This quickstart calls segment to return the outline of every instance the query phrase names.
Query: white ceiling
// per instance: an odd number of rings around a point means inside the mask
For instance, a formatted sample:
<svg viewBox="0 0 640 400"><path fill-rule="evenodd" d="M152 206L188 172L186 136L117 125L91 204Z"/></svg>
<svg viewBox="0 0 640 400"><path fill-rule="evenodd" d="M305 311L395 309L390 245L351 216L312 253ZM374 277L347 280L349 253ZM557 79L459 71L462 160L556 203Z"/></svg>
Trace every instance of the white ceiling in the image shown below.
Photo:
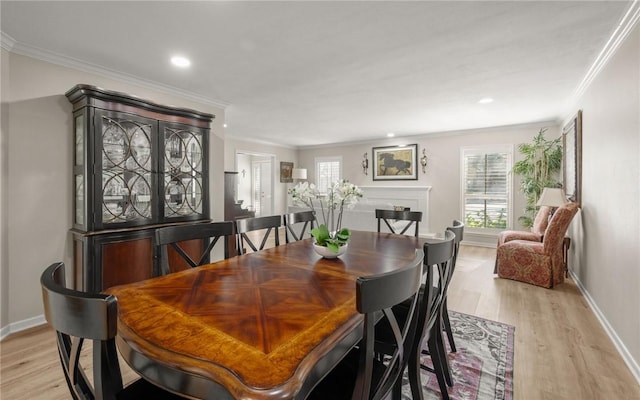
<svg viewBox="0 0 640 400"><path fill-rule="evenodd" d="M537 1L401 2L397 1L319 2L171 2L57 1L33 2L1 1L1 32L13 40L15 51L47 55L76 65L81 64L181 93L214 104L226 104L227 136L294 146L306 146L383 138L390 131L402 136L561 119L571 97L631 3L627 1ZM193 65L187 70L176 70L168 61L173 54L188 55ZM483 96L496 99L486 106L477 103Z"/></svg>

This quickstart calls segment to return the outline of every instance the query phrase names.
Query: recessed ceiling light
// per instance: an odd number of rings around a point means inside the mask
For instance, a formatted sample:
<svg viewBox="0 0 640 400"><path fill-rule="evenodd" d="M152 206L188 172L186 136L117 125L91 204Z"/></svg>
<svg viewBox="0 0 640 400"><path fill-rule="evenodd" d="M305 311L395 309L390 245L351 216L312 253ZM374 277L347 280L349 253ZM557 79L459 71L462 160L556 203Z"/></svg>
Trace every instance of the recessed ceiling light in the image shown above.
<svg viewBox="0 0 640 400"><path fill-rule="evenodd" d="M387 137L394 137L395 135L395 133L389 132L391 133L387 133Z"/></svg>
<svg viewBox="0 0 640 400"><path fill-rule="evenodd" d="M495 100L492 98L486 97L481 99L477 102L480 104L488 104L493 102Z"/></svg>
<svg viewBox="0 0 640 400"><path fill-rule="evenodd" d="M190 60L184 57L180 56L175 56L171 58L171 63L176 66L178 67L185 68L189 67L191 64Z"/></svg>
<svg viewBox="0 0 640 400"><path fill-rule="evenodd" d="M224 125L223 123L223 127L226 128L227 126L226 122Z"/></svg>

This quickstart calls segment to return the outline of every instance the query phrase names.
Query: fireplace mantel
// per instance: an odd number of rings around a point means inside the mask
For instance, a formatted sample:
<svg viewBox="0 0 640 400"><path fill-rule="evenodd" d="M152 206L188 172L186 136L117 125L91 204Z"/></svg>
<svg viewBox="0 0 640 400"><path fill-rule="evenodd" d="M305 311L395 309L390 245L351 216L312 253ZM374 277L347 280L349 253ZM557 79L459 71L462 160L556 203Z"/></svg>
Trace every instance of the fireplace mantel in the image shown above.
<svg viewBox="0 0 640 400"><path fill-rule="evenodd" d="M375 209L391 209L395 206L409 207L413 211L421 211L423 214L422 222L420 223L419 234L425 236L430 236L429 211L429 193L432 186L359 186L363 192L363 198L350 209L345 209L343 215L342 227L346 227L353 230L377 231L377 221L375 217ZM290 212L300 211L304 208L292 206L288 208Z"/></svg>
<svg viewBox="0 0 640 400"><path fill-rule="evenodd" d="M360 202L356 206L354 210L358 210L359 208L370 209L374 212L375 208L384 208L388 209L394 206L401 206L408 207L413 211L421 211L423 214L423 219L420 225L420 235L427 235L430 233L429 214L429 196L432 186L360 186L364 195ZM375 223L375 215L372 217Z"/></svg>

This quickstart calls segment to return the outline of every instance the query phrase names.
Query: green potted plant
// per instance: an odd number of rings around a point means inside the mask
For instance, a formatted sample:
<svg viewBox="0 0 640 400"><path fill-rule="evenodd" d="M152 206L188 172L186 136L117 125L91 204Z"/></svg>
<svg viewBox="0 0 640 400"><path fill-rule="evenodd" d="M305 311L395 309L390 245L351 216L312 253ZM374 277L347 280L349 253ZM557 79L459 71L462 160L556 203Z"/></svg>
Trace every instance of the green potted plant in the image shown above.
<svg viewBox="0 0 640 400"><path fill-rule="evenodd" d="M542 128L539 132L533 139L531 143L523 143L518 146L519 153L523 156L523 159L515 163L512 171L521 177L520 189L526 198L525 214L519 217L519 221L526 227L531 227L537 211L537 202L542 192L545 187L560 187L562 186L559 180L559 173L561 169L563 156L562 152L561 137L551 140L546 139L544 135L548 128Z"/></svg>
<svg viewBox="0 0 640 400"><path fill-rule="evenodd" d="M310 231L315 240L314 245L324 248L316 250L324 257L334 257L341 254L345 251L350 235L349 229L342 227L342 218L344 207L350 208L356 204L363 195L361 189L347 180L342 179L334 183L329 189L327 195L321 195L317 190L313 183L301 182L288 191L291 196L294 204L308 207L312 209L316 216L316 201L321 209L323 223ZM335 210L338 210L337 221L335 219ZM325 247L329 251L324 251Z"/></svg>

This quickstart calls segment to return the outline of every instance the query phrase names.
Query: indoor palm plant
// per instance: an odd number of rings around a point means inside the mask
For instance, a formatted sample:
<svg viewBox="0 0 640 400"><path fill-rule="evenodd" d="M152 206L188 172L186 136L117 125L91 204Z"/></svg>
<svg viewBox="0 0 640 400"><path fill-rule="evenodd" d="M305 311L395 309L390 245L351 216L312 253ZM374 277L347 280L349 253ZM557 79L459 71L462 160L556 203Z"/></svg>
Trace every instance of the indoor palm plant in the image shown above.
<svg viewBox="0 0 640 400"><path fill-rule="evenodd" d="M341 179L330 186L326 194L321 194L313 183L303 182L299 183L294 187L289 190L289 192L295 205L305 206L313 210L317 221L317 216L316 207L319 207L322 215L322 223L311 231L311 235L314 237L316 245L329 248L333 253L338 254L343 246L346 246L350 236L350 232L348 228L342 227L342 223L343 211L345 207L350 208L354 206L363 195L362 190L347 180Z"/></svg>
<svg viewBox="0 0 640 400"><path fill-rule="evenodd" d="M541 193L545 187L561 187L558 177L562 164L562 155L561 137L551 140L547 140L544 135L548 128L542 128L531 143L523 143L518 146L518 150L523 157L523 159L515 163L512 171L517 175L521 176L521 183L520 188L526 198L525 215L519 217L519 219L525 227L531 227L537 211L537 203Z"/></svg>

